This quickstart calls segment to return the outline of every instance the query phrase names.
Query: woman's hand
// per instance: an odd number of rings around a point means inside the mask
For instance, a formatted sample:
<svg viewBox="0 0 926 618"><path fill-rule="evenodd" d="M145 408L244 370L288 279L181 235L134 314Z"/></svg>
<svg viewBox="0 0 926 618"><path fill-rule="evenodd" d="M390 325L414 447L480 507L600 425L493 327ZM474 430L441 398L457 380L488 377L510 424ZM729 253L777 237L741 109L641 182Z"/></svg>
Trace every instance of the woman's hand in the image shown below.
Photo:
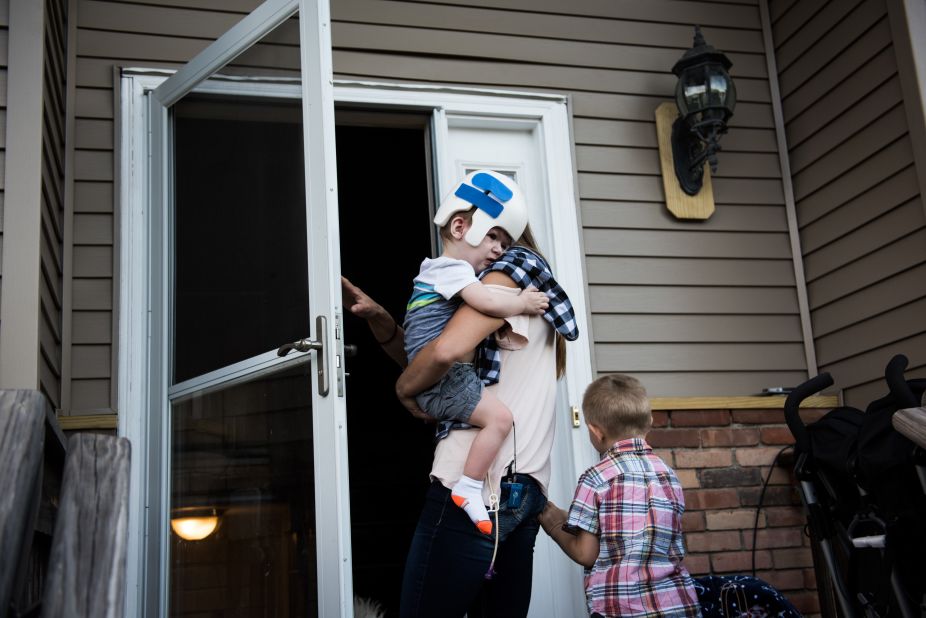
<svg viewBox="0 0 926 618"><path fill-rule="evenodd" d="M366 321L374 338L386 353L392 359L401 367L405 367L407 363L404 347L404 331L384 308L342 275L341 279L342 291L342 305L352 314Z"/></svg>
<svg viewBox="0 0 926 618"><path fill-rule="evenodd" d="M399 386L397 381L396 394L400 402L409 412L412 416L421 420L427 423L433 423L434 419L426 414L418 405L414 396L405 394Z"/></svg>
<svg viewBox="0 0 926 618"><path fill-rule="evenodd" d="M342 294L342 301L346 309L356 316L363 319L368 320L382 315L386 313L382 306L377 303L367 295L358 287L351 283L346 277L341 276Z"/></svg>

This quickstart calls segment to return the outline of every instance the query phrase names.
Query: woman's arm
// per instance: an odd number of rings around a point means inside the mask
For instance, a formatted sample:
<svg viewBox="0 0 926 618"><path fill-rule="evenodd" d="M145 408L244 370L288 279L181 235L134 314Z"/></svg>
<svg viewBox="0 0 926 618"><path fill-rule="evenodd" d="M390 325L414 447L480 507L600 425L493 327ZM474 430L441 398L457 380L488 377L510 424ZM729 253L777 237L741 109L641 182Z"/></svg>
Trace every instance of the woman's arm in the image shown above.
<svg viewBox="0 0 926 618"><path fill-rule="evenodd" d="M413 397L441 379L457 359L472 351L484 339L504 325L504 320L487 316L464 304L457 310L440 335L419 351L400 377L396 385L396 393L403 405L415 416L424 417ZM497 271L488 274L482 282L488 284L518 287L516 283L507 275Z"/></svg>
<svg viewBox="0 0 926 618"><path fill-rule="evenodd" d="M346 278L342 276L342 302L347 310L366 321L374 337L389 357L393 359L400 367L406 367L407 361L404 346L404 331L386 310Z"/></svg>
<svg viewBox="0 0 926 618"><path fill-rule="evenodd" d="M562 528L567 520L567 512L558 507L549 500L538 518L543 529L561 548L572 560L587 568L593 567L600 553L600 542L597 536L585 530L580 530L574 535Z"/></svg>

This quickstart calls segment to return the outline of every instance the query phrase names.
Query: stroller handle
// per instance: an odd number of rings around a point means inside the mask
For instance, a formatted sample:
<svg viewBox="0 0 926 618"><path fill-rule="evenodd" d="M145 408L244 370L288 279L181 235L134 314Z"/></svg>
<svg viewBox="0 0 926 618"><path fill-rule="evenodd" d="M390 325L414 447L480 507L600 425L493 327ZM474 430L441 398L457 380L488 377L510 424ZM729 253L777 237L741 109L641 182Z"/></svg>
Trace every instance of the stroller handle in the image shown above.
<svg viewBox="0 0 926 618"><path fill-rule="evenodd" d="M904 377L904 372L908 364L908 358L902 354L897 354L888 363L885 370L885 377L891 393L899 405L899 408L917 407L919 403L913 392Z"/></svg>
<svg viewBox="0 0 926 618"><path fill-rule="evenodd" d="M822 373L799 385L788 395L784 407L785 417L788 427L795 439L797 449L802 452L808 453L810 449L809 437L805 426L799 414L800 404L810 396L834 384L834 380L829 373Z"/></svg>

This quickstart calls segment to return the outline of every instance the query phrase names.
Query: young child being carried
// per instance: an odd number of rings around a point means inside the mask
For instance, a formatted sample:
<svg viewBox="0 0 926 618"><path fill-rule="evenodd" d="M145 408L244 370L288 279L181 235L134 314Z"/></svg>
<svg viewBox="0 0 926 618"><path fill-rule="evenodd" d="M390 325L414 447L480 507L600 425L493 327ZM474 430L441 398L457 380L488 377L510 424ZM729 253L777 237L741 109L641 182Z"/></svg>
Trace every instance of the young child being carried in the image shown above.
<svg viewBox="0 0 926 618"><path fill-rule="evenodd" d="M542 527L570 558L584 566L587 607L592 617L631 616L636 617L681 616L701 616L700 609L692 579L682 563L684 548L681 519L684 509L683 491L674 471L653 453L644 438L652 424L652 416L645 389L639 381L629 376L614 374L599 378L588 387L583 399L583 408L591 442L603 459L582 474L568 513L549 502L539 517Z"/></svg>
<svg viewBox="0 0 926 618"><path fill-rule="evenodd" d="M456 310L463 302L481 312L494 317L504 318L522 314L542 314L550 302L546 295L532 288L517 292L484 286L475 275L500 257L523 232L527 222L526 207L518 187L503 175L486 169L469 174L453 194L443 201L435 218L443 241L443 253L439 258L423 260L409 301L404 325L406 354L410 362L421 348L440 334ZM442 380L417 396L417 404L435 420L457 420L481 428L468 453L461 479L451 489L451 496L456 505L462 508L483 534L492 534L492 524L482 498L483 480L512 426L512 412L499 400L485 389L474 368L472 352L456 362Z"/></svg>

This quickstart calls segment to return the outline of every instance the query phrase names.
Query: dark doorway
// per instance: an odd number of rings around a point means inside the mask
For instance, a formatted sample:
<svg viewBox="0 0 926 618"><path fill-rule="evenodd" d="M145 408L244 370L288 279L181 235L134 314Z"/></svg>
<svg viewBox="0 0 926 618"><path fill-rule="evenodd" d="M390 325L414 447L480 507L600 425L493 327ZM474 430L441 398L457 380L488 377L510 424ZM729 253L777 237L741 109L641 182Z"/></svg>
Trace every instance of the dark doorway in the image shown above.
<svg viewBox="0 0 926 618"><path fill-rule="evenodd" d="M381 603L389 616L397 616L402 574L406 555L428 483L428 475L433 453L432 430L413 418L397 403L393 387L401 369L381 351L363 321L345 313L345 341L358 346L359 354L347 360L347 401L354 595ZM398 320L403 319L412 280L422 260L432 254L427 116L338 110L336 139L340 218L341 265L343 274L379 302Z"/></svg>

